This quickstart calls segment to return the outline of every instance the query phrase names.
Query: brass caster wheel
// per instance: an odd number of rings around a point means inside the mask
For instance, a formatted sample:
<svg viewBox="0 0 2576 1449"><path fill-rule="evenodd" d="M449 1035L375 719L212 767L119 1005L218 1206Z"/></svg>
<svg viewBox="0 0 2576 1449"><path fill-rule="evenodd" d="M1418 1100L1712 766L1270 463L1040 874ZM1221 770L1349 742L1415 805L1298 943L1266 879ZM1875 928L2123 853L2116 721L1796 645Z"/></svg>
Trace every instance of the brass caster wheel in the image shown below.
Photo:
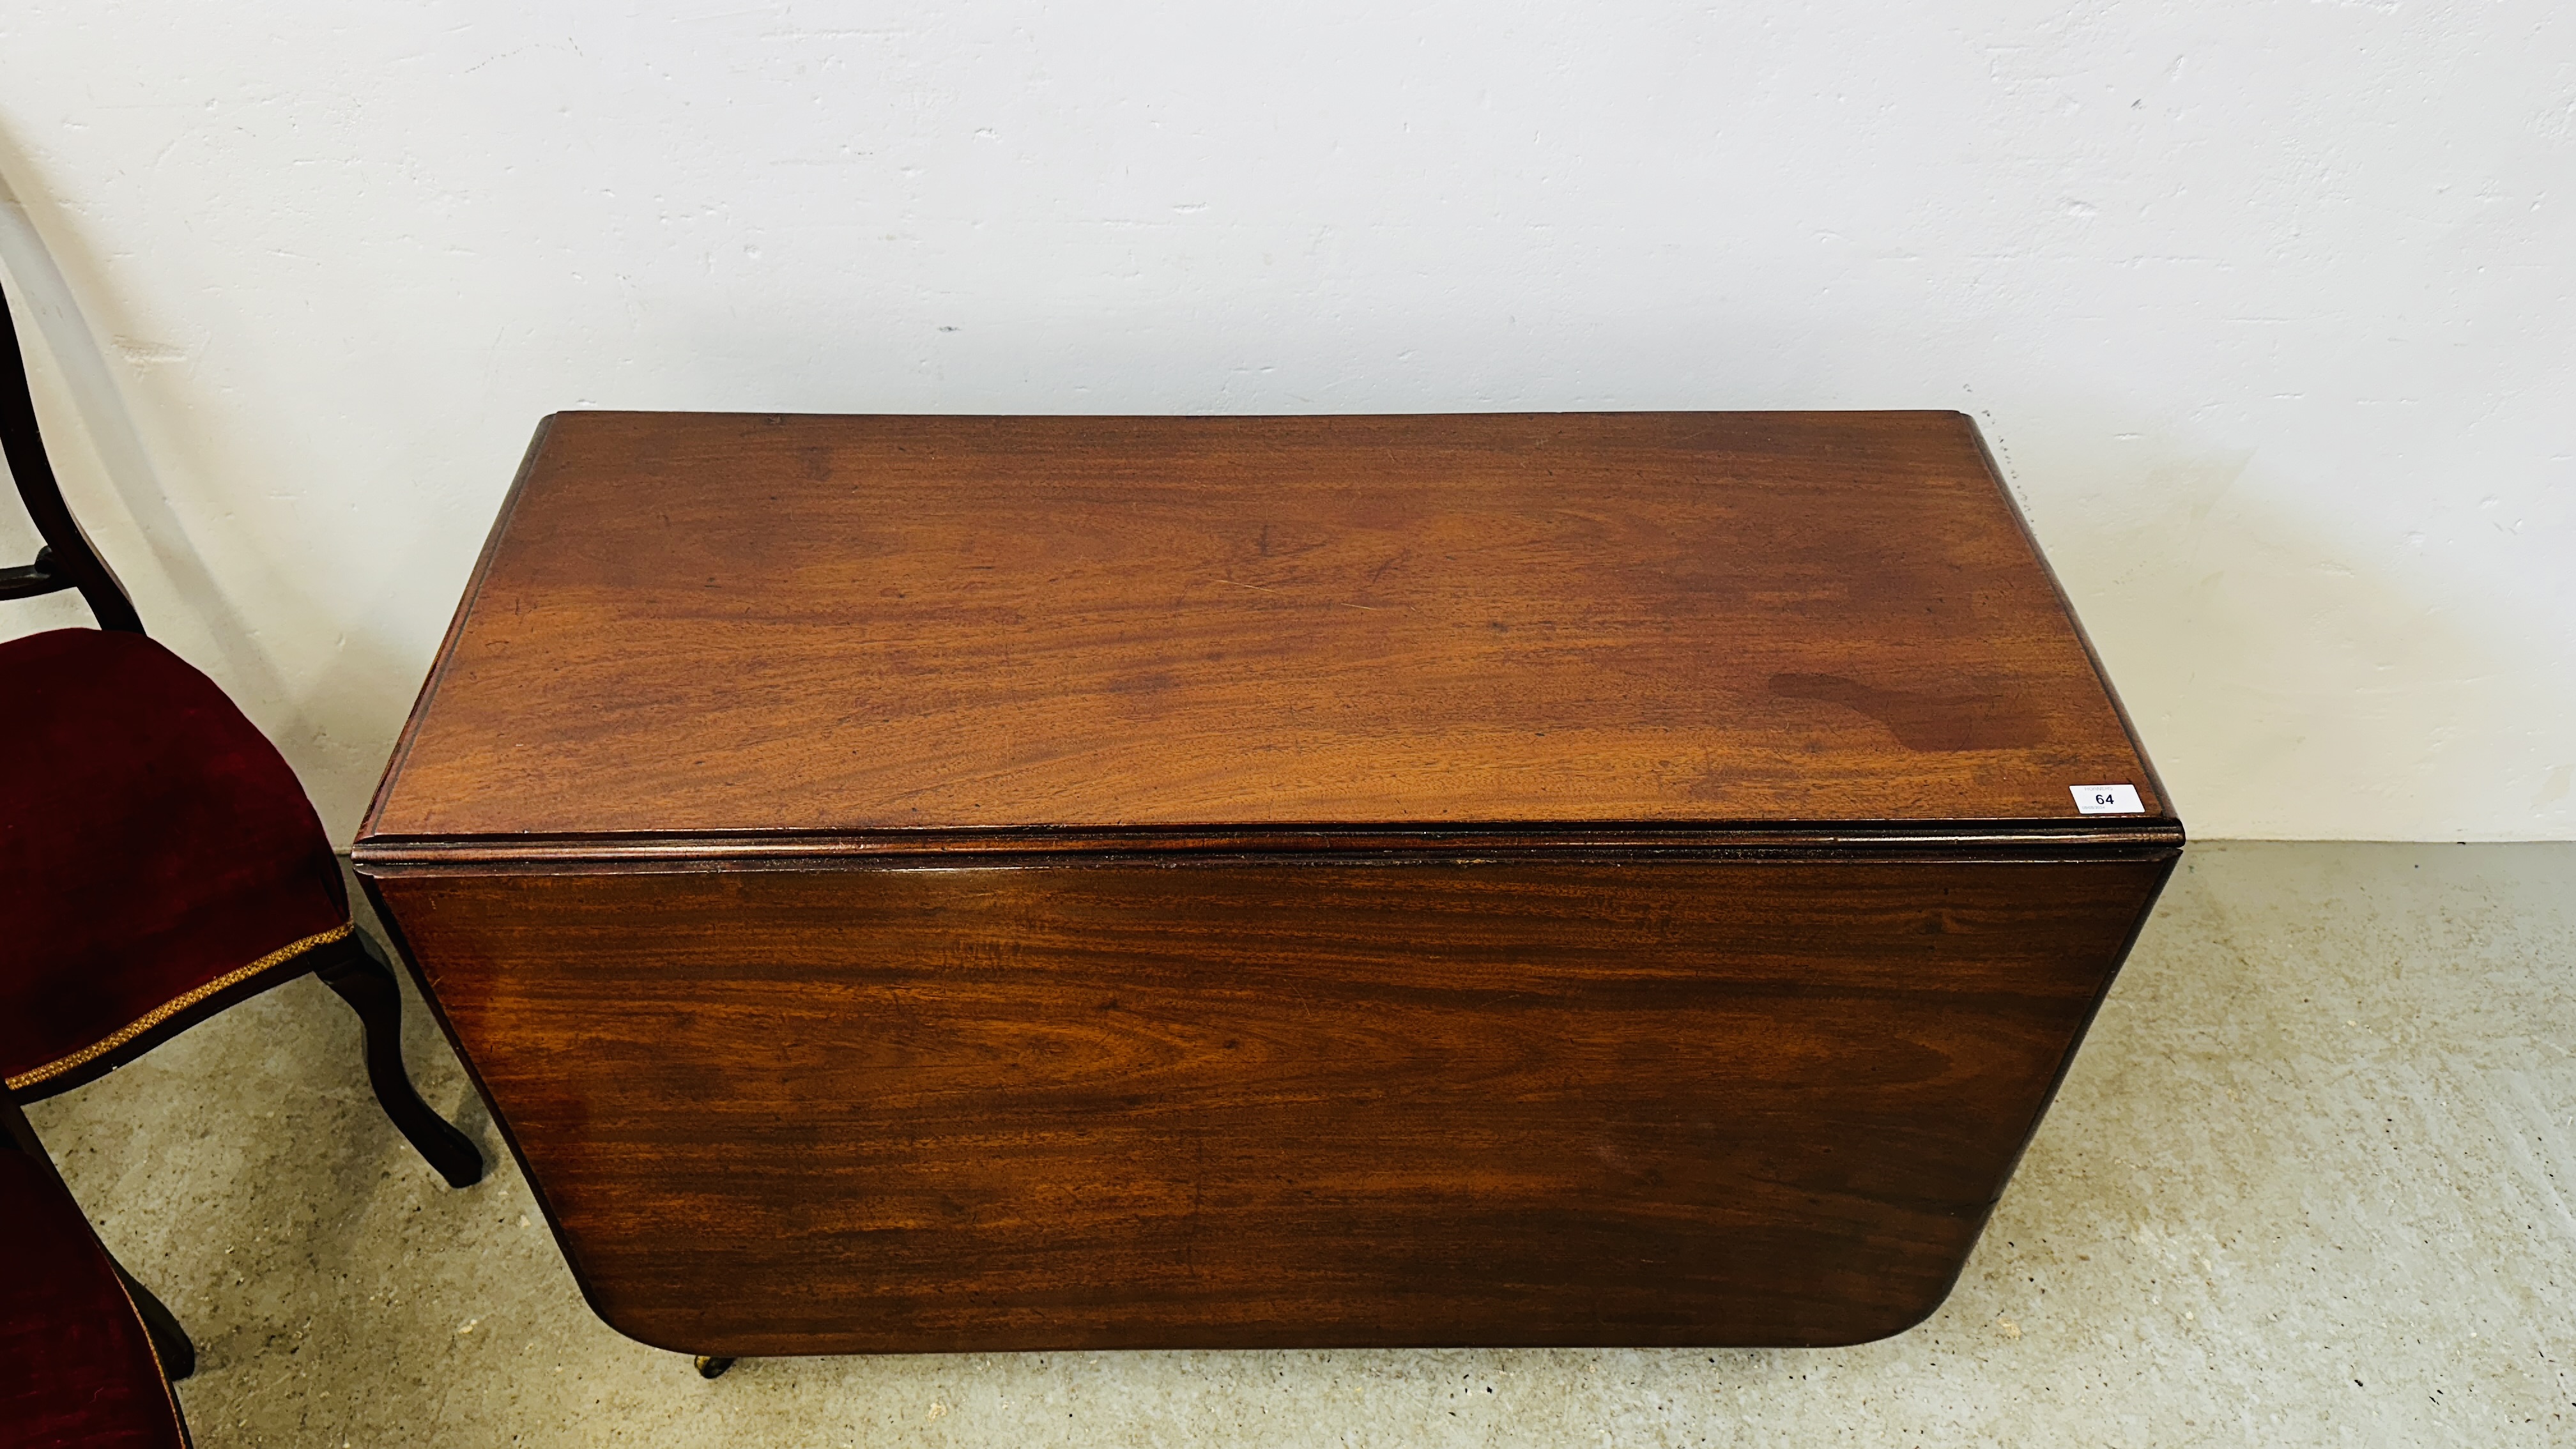
<svg viewBox="0 0 2576 1449"><path fill-rule="evenodd" d="M696 1356L692 1362L702 1378L711 1380L719 1377L728 1371L737 1361L732 1357Z"/></svg>

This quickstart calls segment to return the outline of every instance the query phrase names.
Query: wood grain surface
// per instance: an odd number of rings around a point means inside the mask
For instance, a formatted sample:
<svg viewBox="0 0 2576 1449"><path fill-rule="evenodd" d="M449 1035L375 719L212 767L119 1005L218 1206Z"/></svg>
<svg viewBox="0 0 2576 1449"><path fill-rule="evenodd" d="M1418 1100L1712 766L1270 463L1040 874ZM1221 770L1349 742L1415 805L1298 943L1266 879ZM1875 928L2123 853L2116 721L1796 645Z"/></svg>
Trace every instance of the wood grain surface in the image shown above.
<svg viewBox="0 0 2576 1449"><path fill-rule="evenodd" d="M602 1316L644 1341L699 1354L1438 1344L1824 1344L1876 1338L1928 1314L1952 1281L2180 846L2180 827L1966 419L1920 414L1245 418L977 418L567 414L542 427L354 850ZM2078 818L2070 785L2135 784L2142 815Z"/></svg>
<svg viewBox="0 0 2576 1449"><path fill-rule="evenodd" d="M652 1344L703 1354L1304 1345L1849 1343L1904 1329L1944 1296L2174 857L2167 849L2050 860L1526 856L1508 859L1236 858L622 873L388 874L374 881L521 1158L591 1302L614 1327Z"/></svg>
<svg viewBox="0 0 2576 1449"><path fill-rule="evenodd" d="M574 413L543 428L359 845L451 840L1423 824L2073 821L2073 784L2135 783L2151 826L2170 813L1967 420L1957 414L1652 414L1215 418L812 417Z"/></svg>

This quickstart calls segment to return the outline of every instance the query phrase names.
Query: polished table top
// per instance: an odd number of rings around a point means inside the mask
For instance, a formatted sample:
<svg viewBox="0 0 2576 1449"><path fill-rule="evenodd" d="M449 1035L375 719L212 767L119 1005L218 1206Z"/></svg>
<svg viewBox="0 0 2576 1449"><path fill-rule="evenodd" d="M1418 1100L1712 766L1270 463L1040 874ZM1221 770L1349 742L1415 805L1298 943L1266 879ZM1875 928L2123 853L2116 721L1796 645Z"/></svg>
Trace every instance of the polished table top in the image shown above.
<svg viewBox="0 0 2576 1449"><path fill-rule="evenodd" d="M558 414L542 427L364 833L368 849L507 839L684 838L760 833L975 841L982 833L1435 826L1650 826L2076 821L2070 786L2115 782L2140 790L2138 815L2093 826L2172 828L2165 802L1966 417L1923 412L1180 418Z"/></svg>

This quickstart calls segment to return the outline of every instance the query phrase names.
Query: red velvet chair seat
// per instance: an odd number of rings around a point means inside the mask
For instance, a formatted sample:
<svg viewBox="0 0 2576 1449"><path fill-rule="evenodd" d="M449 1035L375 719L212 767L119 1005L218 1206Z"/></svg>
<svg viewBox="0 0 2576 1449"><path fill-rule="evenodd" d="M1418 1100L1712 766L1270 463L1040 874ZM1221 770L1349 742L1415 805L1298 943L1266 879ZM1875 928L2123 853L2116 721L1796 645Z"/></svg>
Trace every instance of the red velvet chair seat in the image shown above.
<svg viewBox="0 0 2576 1449"><path fill-rule="evenodd" d="M0 1271L0 1442L29 1449L160 1449L187 1443L178 1410L144 1326L78 1207L42 1165L0 1140L0 1242L7 1245L7 1267Z"/></svg>
<svg viewBox="0 0 2576 1449"><path fill-rule="evenodd" d="M349 930L345 888L324 830L281 755L206 677L149 638L133 633L64 629L0 643L0 883L11 917L0 925L0 1079L22 1094L114 1050L197 1003Z"/></svg>

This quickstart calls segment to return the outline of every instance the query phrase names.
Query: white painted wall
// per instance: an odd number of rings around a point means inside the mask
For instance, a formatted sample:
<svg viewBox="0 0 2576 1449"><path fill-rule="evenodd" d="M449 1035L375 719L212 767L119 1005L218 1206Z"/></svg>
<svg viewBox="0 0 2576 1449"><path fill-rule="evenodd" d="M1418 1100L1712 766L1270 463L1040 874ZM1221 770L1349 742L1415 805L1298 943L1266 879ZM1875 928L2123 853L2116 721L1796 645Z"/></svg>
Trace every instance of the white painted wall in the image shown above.
<svg viewBox="0 0 2576 1449"><path fill-rule="evenodd" d="M344 839L372 785L535 419L558 407L989 411L1262 411L1959 406L1981 417L2196 834L2212 837L2576 837L2576 17L2554 3L2065 3L1683 6L1483 0L1412 4L659 4L648 19L552 0L221 6L14 0L0 15L0 171L25 207L0 211L13 295L46 311L42 391L76 497L159 633L221 680L283 744ZM59 599L0 612L13 632L82 617ZM14 509L0 509L9 554L31 547Z"/></svg>

